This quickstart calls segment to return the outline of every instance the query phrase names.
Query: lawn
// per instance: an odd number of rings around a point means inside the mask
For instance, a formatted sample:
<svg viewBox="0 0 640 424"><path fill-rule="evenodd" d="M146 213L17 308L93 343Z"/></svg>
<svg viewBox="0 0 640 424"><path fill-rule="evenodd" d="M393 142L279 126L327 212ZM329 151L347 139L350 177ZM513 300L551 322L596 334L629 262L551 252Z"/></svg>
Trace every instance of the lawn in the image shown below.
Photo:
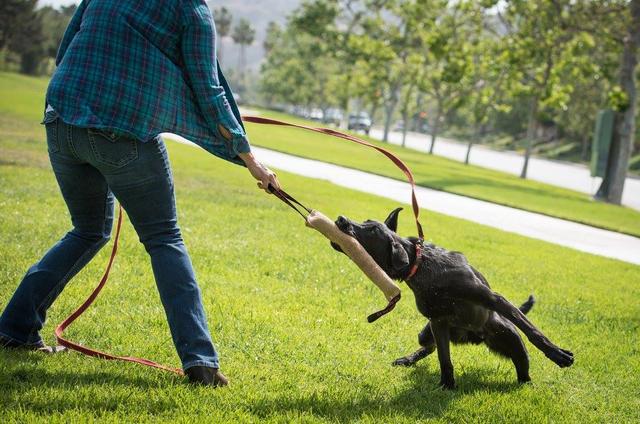
<svg viewBox="0 0 640 424"><path fill-rule="evenodd" d="M426 211L427 234L436 244L462 251L487 276L493 287L517 304L533 292L539 300L529 316L554 342L575 352L576 365L561 371L529 343L532 384L517 385L512 365L479 346L456 346L451 350L459 389L450 393L438 389L439 371L435 355L408 369L390 367L390 361L415 349L417 334L426 321L415 310L412 294L402 285L404 297L394 312L369 325L365 316L385 303L376 288L343 256L333 251L322 237L304 226L302 220L277 200L256 189L247 171L190 146L168 143L176 181L179 220L197 272L214 339L221 354L222 369L231 379L231 387L217 390L187 386L180 377L136 365L98 360L73 353L48 357L32 353L0 351L0 422L50 421L57 422L99 421L116 422L402 422L638 422L640 418L640 348L640 267L579 252ZM68 216L47 161L42 128L35 123L41 114L24 106L29 100L38 108L41 99L33 99L16 89L0 100L0 302L3 308L25 270L69 228ZM116 353L143 356L171 365L178 365L146 254L130 224L126 221L112 278L96 303L67 333L71 339ZM383 218L397 203L280 171L278 175L288 191L331 217L343 213L355 219ZM110 251L106 247L71 283L52 308L43 335L51 343L54 326L70 313L97 283ZM401 218L399 233L415 234L408 211Z"/></svg>
<svg viewBox="0 0 640 424"><path fill-rule="evenodd" d="M395 153L410 167L419 185L565 219L633 235L640 236L640 212L629 208L596 202L585 194L530 180L524 180L514 175L475 166L468 166L456 161L376 141L363 135L358 135ZM253 124L247 123L247 129L253 144L303 157L320 160L403 180L404 176L393 163L376 151L339 139L297 129ZM316 126L320 125L272 111L260 110L263 116Z"/></svg>

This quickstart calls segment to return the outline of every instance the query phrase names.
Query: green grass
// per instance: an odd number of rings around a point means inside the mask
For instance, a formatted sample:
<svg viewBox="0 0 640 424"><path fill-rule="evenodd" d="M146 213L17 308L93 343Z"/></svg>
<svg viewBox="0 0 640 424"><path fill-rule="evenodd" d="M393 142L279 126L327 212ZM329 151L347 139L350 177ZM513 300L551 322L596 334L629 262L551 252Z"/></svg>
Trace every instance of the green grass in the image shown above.
<svg viewBox="0 0 640 424"><path fill-rule="evenodd" d="M175 176L180 223L200 281L211 330L221 354L221 366L233 384L222 390L189 387L180 377L136 365L98 360L73 353L49 356L0 350L0 422L84 422L94 420L116 422L402 422L637 422L640 418L640 348L640 267L567 249L426 211L427 232L436 244L462 251L487 277L494 288L518 304L533 292L539 300L529 316L554 342L576 353L576 365L561 371L530 344L532 384L516 385L513 366L479 346L453 346L452 353L459 389L449 393L435 388L440 377L435 355L408 370L390 367L390 361L417 348L416 335L426 321L416 311L411 293L402 285L404 297L394 312L373 324L366 324L366 315L384 304L382 296L345 257L334 252L323 237L304 227L300 218L277 200L256 189L247 172L188 146L168 143ZM20 117L0 98L0 309L5 305L26 269L69 229L69 218L46 159L44 132L30 116ZM96 303L67 333L72 340L117 353L143 356L178 366L146 254L127 220L112 277ZM383 218L397 203L280 171L280 180L303 201L333 217L341 212L355 219ZM51 343L54 326L79 305L99 279L110 251L106 247L70 284L52 308L43 335ZM415 232L408 215L403 215L399 231L406 236ZM27 102L27 97L17 95L14 102Z"/></svg>
<svg viewBox="0 0 640 424"><path fill-rule="evenodd" d="M475 166L468 166L456 161L381 142L365 137L369 141L386 148L398 155L411 169L419 185L527 210L633 235L640 236L640 212L630 208L595 202L588 195L530 180L523 180L514 175ZM376 151L340 139L296 129L247 124L248 132L253 144L296 155L341 165L403 180L404 176L393 163ZM260 111L264 116L310 124L292 116L270 111Z"/></svg>

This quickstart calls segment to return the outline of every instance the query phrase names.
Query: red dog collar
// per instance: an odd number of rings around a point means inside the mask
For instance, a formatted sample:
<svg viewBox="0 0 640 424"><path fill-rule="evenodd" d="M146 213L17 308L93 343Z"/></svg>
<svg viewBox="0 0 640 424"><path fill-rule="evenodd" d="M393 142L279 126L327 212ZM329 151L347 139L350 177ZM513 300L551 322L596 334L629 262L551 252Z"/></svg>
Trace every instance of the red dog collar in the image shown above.
<svg viewBox="0 0 640 424"><path fill-rule="evenodd" d="M413 265L410 270L409 274L403 279L406 281L412 278L417 272L419 267L422 262L422 240L420 240L416 243L415 247L416 251L416 258Z"/></svg>

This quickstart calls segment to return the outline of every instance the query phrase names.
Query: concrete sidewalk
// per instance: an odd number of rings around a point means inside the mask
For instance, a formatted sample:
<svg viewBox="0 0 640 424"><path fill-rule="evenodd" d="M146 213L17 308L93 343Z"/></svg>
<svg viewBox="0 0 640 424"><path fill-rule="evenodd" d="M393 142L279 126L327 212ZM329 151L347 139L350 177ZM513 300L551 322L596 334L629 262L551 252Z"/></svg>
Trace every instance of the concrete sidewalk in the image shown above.
<svg viewBox="0 0 640 424"><path fill-rule="evenodd" d="M626 235L560 219L495 204L462 196L417 186L416 193L421 208L460 218L510 232L595 254L640 265L640 239ZM328 181L337 185L395 200L402 204L410 204L410 185L404 182L340 166L303 158L253 146L252 149L258 159L269 167L304 176ZM167 137L183 143L193 144L180 137L172 134Z"/></svg>

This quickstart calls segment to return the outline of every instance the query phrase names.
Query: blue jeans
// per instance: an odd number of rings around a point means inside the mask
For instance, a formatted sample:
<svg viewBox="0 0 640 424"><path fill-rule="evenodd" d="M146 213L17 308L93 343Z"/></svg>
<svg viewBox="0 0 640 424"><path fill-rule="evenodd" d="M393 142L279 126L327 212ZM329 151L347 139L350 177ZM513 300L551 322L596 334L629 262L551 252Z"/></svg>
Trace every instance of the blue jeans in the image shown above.
<svg viewBox="0 0 640 424"><path fill-rule="evenodd" d="M71 278L82 269L109 240L114 216L114 195L120 201L150 257L157 286L166 314L173 340L184 369L195 366L219 367L217 353L211 339L195 275L177 223L173 180L165 145L160 137L144 143L132 138L103 131L76 127L67 124L50 111L45 120L49 155L55 175L70 213L73 228L45 254L41 260L30 268L0 317L0 336L10 341L28 345L42 345L42 340L39 333L45 322L46 312Z"/></svg>

